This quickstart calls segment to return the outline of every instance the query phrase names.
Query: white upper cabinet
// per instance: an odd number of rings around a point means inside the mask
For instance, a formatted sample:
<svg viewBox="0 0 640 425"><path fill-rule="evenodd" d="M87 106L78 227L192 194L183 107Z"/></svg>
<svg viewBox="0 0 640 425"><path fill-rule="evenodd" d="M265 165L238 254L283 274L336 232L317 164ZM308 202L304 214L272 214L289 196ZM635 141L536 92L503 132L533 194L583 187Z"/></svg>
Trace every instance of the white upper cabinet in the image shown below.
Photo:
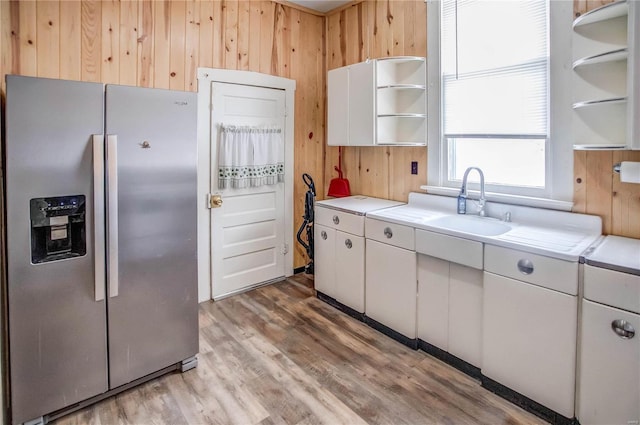
<svg viewBox="0 0 640 425"><path fill-rule="evenodd" d="M328 71L328 145L357 146L396 145L426 145L426 120L427 108L426 85L426 60L421 57L391 57L364 62Z"/></svg>
<svg viewBox="0 0 640 425"><path fill-rule="evenodd" d="M573 58L574 82L573 86L574 132L574 149L640 149L640 124L638 118L640 95L640 3L622 0L614 2L593 10L579 17L574 21Z"/></svg>

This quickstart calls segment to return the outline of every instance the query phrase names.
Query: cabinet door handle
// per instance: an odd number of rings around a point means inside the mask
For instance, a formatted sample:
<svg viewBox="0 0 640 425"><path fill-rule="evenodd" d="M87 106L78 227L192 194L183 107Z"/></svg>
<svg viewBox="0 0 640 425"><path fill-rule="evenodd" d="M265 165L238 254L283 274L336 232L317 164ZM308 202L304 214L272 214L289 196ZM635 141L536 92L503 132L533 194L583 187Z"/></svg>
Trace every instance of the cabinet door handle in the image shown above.
<svg viewBox="0 0 640 425"><path fill-rule="evenodd" d="M384 235L388 238L392 238L393 234L392 229L388 227L385 227L383 233L384 231Z"/></svg>
<svg viewBox="0 0 640 425"><path fill-rule="evenodd" d="M338 216L336 215L334 215L333 218L333 223L337 225L338 223L339 225L340 220Z"/></svg>
<svg viewBox="0 0 640 425"><path fill-rule="evenodd" d="M531 260L525 259L520 259L517 264L518 269L521 273L525 275L529 275L533 273L534 271L534 266Z"/></svg>
<svg viewBox="0 0 640 425"><path fill-rule="evenodd" d="M631 324L631 323L621 319L612 321L611 326L612 330L620 337L624 339L629 339L633 338L635 334L635 330Z"/></svg>
<svg viewBox="0 0 640 425"><path fill-rule="evenodd" d="M352 247L352 241L350 239L346 239L345 242L345 246L349 249L353 248Z"/></svg>
<svg viewBox="0 0 640 425"><path fill-rule="evenodd" d="M321 231L321 237L324 241L325 240L327 239L327 235L326 231Z"/></svg>

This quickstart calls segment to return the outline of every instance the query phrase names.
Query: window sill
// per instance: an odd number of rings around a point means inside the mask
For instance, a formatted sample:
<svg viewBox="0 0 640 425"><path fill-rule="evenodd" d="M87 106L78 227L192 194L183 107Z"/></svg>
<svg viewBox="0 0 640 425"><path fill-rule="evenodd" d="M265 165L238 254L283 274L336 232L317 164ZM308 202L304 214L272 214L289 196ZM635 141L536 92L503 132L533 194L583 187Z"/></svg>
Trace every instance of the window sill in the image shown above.
<svg viewBox="0 0 640 425"><path fill-rule="evenodd" d="M573 206L573 202L562 201L543 198L538 198L489 192L485 192L486 201L492 201L507 204L526 206L540 208L563 211L571 211ZM460 190L455 188L432 186L426 185L419 188L431 194L455 197L459 195ZM479 196L479 191L469 190L470 197L477 199Z"/></svg>

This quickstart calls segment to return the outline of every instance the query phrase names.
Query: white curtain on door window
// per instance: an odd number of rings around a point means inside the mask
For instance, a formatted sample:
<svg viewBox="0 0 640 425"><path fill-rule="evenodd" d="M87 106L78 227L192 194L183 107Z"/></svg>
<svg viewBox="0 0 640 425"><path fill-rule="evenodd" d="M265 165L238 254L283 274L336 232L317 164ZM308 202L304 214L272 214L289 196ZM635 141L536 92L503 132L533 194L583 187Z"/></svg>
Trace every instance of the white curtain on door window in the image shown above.
<svg viewBox="0 0 640 425"><path fill-rule="evenodd" d="M265 128L245 126L223 126L219 127L221 133L219 151L219 170L218 183L219 189L256 187L266 185L272 185L284 181L284 145L281 128Z"/></svg>

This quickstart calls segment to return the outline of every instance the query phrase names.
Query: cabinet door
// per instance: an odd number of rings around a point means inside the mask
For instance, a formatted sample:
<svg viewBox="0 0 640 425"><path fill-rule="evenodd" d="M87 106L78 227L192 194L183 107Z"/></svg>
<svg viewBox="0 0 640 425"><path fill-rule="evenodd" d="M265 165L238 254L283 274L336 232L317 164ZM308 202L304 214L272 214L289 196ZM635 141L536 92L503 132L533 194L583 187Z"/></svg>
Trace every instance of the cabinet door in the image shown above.
<svg viewBox="0 0 640 425"><path fill-rule="evenodd" d="M327 122L328 127L327 140L328 145L347 145L349 138L349 74L348 67L343 67L328 71L327 90L328 101Z"/></svg>
<svg viewBox="0 0 640 425"><path fill-rule="evenodd" d="M482 373L492 379L569 418L574 417L575 373L577 322L577 297L490 273L484 272Z"/></svg>
<svg viewBox="0 0 640 425"><path fill-rule="evenodd" d="M417 289L416 276L416 256L415 252L366 239L366 260L365 311L367 316L411 339L416 338L416 293Z"/></svg>
<svg viewBox="0 0 640 425"><path fill-rule="evenodd" d="M482 327L483 275L481 270L451 263L449 270L449 352L459 358L477 367L481 367L482 350Z"/></svg>
<svg viewBox="0 0 640 425"><path fill-rule="evenodd" d="M336 230L317 224L314 227L314 277L315 289L330 297L335 297L335 238Z"/></svg>
<svg viewBox="0 0 640 425"><path fill-rule="evenodd" d="M349 125L348 131L349 135L349 145L364 146L373 146L375 137L374 132L375 100L374 61L359 63L349 66L349 85L348 89L349 97L348 107Z"/></svg>
<svg viewBox="0 0 640 425"><path fill-rule="evenodd" d="M577 417L582 425L599 424L637 424L640 419L640 335L625 339L616 334L611 326L615 320L625 320L637 333L640 329L640 315L631 313L583 300L582 305L580 364Z"/></svg>
<svg viewBox="0 0 640 425"><path fill-rule="evenodd" d="M365 245L364 238L352 235L344 232L336 231L335 244L335 270L336 278L335 297L337 301L359 312L364 313L364 277Z"/></svg>
<svg viewBox="0 0 640 425"><path fill-rule="evenodd" d="M417 304L417 334L420 339L445 351L449 351L449 338L448 334L449 320L448 308L449 304L449 262L426 255L418 255L417 262L418 291Z"/></svg>

